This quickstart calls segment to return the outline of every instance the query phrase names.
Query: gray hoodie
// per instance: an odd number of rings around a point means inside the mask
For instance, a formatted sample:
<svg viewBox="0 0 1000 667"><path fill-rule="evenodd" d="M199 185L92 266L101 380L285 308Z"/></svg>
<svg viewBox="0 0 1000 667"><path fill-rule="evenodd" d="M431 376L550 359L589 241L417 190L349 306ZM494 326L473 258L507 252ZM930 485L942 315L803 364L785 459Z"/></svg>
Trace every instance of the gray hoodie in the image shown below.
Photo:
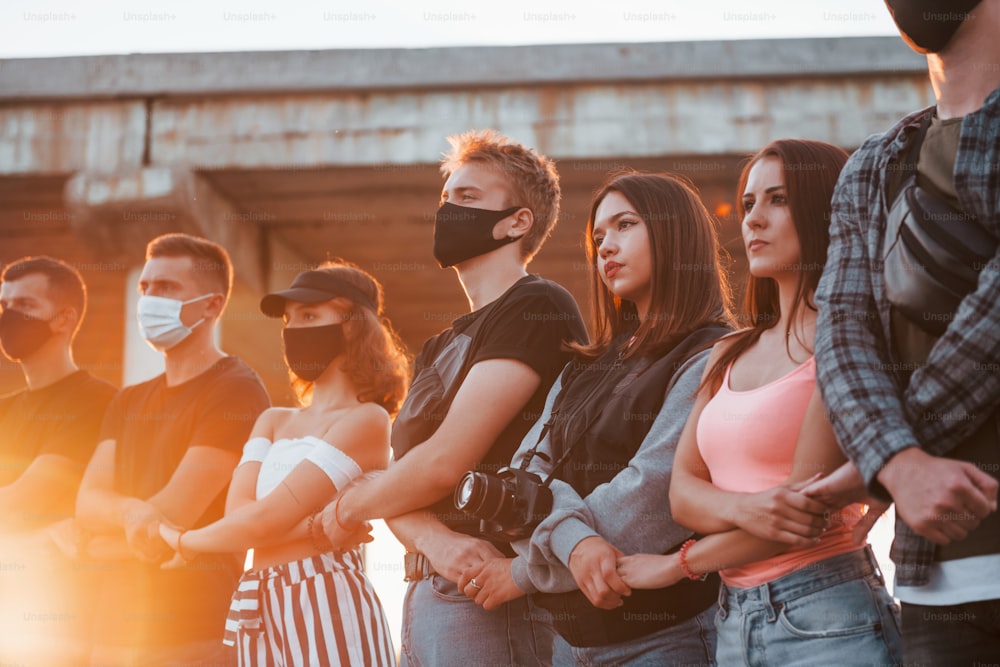
<svg viewBox="0 0 1000 667"><path fill-rule="evenodd" d="M694 395L701 380L710 349L691 356L678 370L666 392L664 401L658 414L629 465L608 482L598 487L582 499L570 485L557 479L552 481L553 511L536 528L530 538L511 543L518 555L512 562L512 575L519 588L527 593L541 592L554 593L570 591L578 588L568 568L570 553L580 541L590 536L600 536L626 554L643 553L664 553L691 535L692 531L673 523L668 498L670 475L678 442L694 401ZM533 448L550 416L554 401L561 389L561 375L550 390L541 416L524 438L511 464L517 468L528 451ZM536 455L527 469L544 478L553 464ZM548 433L537 448L553 459Z"/></svg>

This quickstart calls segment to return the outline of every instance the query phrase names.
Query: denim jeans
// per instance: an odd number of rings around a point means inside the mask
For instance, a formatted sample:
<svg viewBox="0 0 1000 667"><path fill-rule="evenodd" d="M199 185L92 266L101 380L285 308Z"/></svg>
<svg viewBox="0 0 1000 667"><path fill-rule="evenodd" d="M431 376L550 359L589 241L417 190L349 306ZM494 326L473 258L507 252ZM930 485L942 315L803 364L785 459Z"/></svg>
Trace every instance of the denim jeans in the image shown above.
<svg viewBox="0 0 1000 667"><path fill-rule="evenodd" d="M812 667L830 665L867 667L896 664L902 661L897 604L889 596L870 549L866 547L810 564L768 583L746 588L721 586L719 611L716 620L718 635L716 661L720 667Z"/></svg>
<svg viewBox="0 0 1000 667"><path fill-rule="evenodd" d="M1000 664L1000 600L988 600L945 606L928 606L903 603L902 617L905 663L915 665L951 665L957 667L969 667L980 665Z"/></svg>
<svg viewBox="0 0 1000 667"><path fill-rule="evenodd" d="M526 595L513 600L492 611L485 610L459 591L455 584L437 574L410 583L404 599L400 667L467 667L548 666L552 664L552 642L555 635L547 611L535 606Z"/></svg>
<svg viewBox="0 0 1000 667"><path fill-rule="evenodd" d="M593 647L573 647L560 637L556 636L552 663L557 667L576 665L583 667L614 666L643 667L714 667L715 639L713 621L717 608L714 604L691 619L678 624L630 641L610 645Z"/></svg>

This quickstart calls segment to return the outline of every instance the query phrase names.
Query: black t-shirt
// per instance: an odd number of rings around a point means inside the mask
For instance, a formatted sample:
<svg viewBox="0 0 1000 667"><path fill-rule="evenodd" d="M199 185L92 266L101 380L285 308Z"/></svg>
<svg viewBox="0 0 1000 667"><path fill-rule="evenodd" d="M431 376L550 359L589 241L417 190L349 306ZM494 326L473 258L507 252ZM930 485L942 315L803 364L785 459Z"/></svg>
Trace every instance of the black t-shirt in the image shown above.
<svg viewBox="0 0 1000 667"><path fill-rule="evenodd" d="M36 390L23 390L0 398L0 487L16 481L37 457L48 454L63 456L79 464L82 472L94 451L101 422L106 407L116 391L112 385L81 370L77 371L50 385ZM44 517L44 522L49 523L72 515L74 497L70 495L54 511L54 515Z"/></svg>
<svg viewBox="0 0 1000 667"><path fill-rule="evenodd" d="M99 440L115 440L115 491L146 500L165 486L190 447L205 446L240 453L259 414L269 406L269 399L257 374L236 357L226 357L208 370L181 385L167 386L165 375L122 389L108 406ZM227 608L241 568L234 557L228 554L202 554L186 567L175 570L162 570L157 566L133 561L110 570L104 580L102 614L95 637L101 644L173 645L222 637ZM193 527L205 526L223 516L226 489L222 491Z"/></svg>
<svg viewBox="0 0 1000 667"><path fill-rule="evenodd" d="M529 275L519 280L500 297L478 310L456 319L450 328L431 338L425 343L415 362L414 379L404 404L393 424L392 441L394 457L398 459L433 435L447 413L451 401L470 367L478 362L491 359L512 359L524 363L536 371L541 379L539 386L521 412L504 430L476 469L493 472L508 464L525 434L540 416L548 390L572 354L561 350L563 341L587 341L587 333L575 300L562 286L534 275ZM442 521L454 530L472 535L478 534L479 522L455 509L450 495L431 507Z"/></svg>

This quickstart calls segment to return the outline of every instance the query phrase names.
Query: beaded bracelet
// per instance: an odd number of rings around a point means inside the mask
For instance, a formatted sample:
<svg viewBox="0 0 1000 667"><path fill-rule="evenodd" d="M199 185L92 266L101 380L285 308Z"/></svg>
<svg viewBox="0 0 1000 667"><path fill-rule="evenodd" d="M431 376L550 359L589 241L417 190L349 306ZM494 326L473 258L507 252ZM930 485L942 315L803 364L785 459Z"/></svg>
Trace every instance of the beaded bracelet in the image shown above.
<svg viewBox="0 0 1000 667"><path fill-rule="evenodd" d="M700 575L695 574L690 568L686 560L687 551L698 541L694 539L688 539L681 547L679 553L679 559L682 572L688 579L696 581L704 581L707 577L708 572Z"/></svg>

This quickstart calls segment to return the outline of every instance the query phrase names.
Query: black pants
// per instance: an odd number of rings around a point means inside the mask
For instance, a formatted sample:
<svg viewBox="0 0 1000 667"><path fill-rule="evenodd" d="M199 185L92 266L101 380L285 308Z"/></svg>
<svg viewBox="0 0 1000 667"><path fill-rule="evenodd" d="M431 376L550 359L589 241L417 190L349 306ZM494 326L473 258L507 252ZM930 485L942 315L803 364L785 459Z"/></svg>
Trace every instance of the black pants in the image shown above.
<svg viewBox="0 0 1000 667"><path fill-rule="evenodd" d="M902 603L902 625L904 648L904 660L907 665L966 667L1000 664L1000 599L952 605L930 606Z"/></svg>

